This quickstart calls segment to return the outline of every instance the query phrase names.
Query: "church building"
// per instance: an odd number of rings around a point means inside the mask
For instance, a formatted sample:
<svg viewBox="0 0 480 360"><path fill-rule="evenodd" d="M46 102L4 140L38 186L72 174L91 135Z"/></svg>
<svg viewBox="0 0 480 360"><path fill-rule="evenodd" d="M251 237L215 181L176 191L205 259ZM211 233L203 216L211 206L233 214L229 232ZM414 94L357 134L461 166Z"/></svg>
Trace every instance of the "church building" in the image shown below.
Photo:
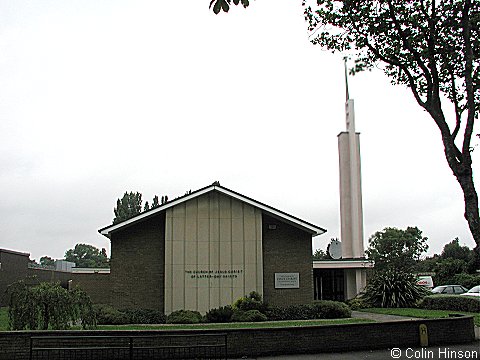
<svg viewBox="0 0 480 360"><path fill-rule="evenodd" d="M253 291L259 292L267 303L282 306L312 302L314 298L312 260L312 237L325 233L325 229L214 183L208 186L167 202L120 223L104 227L98 231L111 240L111 272L110 276L112 305L118 308L147 308L160 310L167 314L180 309L196 310L203 313L213 308L230 304L239 298Z"/></svg>

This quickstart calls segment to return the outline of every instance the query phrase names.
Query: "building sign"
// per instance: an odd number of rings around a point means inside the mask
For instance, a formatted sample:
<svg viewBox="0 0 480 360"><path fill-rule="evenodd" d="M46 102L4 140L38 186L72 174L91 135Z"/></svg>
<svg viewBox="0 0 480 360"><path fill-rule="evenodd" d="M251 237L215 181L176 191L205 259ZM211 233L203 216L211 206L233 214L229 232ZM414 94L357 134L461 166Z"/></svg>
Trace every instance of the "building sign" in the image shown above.
<svg viewBox="0 0 480 360"><path fill-rule="evenodd" d="M292 288L299 288L299 273L275 273L275 288L285 289Z"/></svg>
<svg viewBox="0 0 480 360"><path fill-rule="evenodd" d="M192 279L209 279L230 278L236 278L244 273L242 269L219 270L186 270L185 272L186 276Z"/></svg>

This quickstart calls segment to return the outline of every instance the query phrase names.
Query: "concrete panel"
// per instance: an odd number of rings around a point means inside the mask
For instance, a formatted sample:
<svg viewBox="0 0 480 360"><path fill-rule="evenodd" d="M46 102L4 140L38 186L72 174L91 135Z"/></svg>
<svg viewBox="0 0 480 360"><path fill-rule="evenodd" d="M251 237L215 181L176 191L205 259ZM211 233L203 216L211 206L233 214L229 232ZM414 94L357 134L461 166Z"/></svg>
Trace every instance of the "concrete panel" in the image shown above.
<svg viewBox="0 0 480 360"><path fill-rule="evenodd" d="M232 238L232 222L231 218L227 219L220 219L219 240L223 242L230 242Z"/></svg>
<svg viewBox="0 0 480 360"><path fill-rule="evenodd" d="M209 302L210 304L210 308L218 308L220 305L220 298L219 287L212 287L211 285L209 293L210 298Z"/></svg>
<svg viewBox="0 0 480 360"><path fill-rule="evenodd" d="M232 290L230 287L226 287L222 286L220 290L220 302L221 306L230 305L233 303Z"/></svg>
<svg viewBox="0 0 480 360"><path fill-rule="evenodd" d="M243 265L244 263L244 242L237 241L233 241L235 242L232 242L232 265L234 266Z"/></svg>
<svg viewBox="0 0 480 360"><path fill-rule="evenodd" d="M193 310L197 309L198 306L197 301L197 293L196 289L190 288L186 288L185 305L185 309L188 310Z"/></svg>
<svg viewBox="0 0 480 360"><path fill-rule="evenodd" d="M172 240L175 241L185 241L185 218L183 217L173 217L172 222L173 220L173 225Z"/></svg>
<svg viewBox="0 0 480 360"><path fill-rule="evenodd" d="M194 213L186 217L185 222L185 241L197 241L198 234L197 231L197 220L196 213ZM195 209L196 211L196 206Z"/></svg>
<svg viewBox="0 0 480 360"><path fill-rule="evenodd" d="M226 196L220 196L219 199L219 217L222 219L229 219L232 217L231 204L231 198L230 198Z"/></svg>
<svg viewBox="0 0 480 360"><path fill-rule="evenodd" d="M210 257L209 250L209 243L207 242L198 242L198 254L197 261L199 269L208 269L209 261Z"/></svg>
<svg viewBox="0 0 480 360"><path fill-rule="evenodd" d="M254 290L257 291L258 287L257 285L256 276L257 269L256 268L256 264L246 264L244 272L244 280L245 292L248 293Z"/></svg>
<svg viewBox="0 0 480 360"><path fill-rule="evenodd" d="M257 248L257 242L255 241L245 241L244 249L245 253L244 260L246 264L256 264L257 260L257 252L256 254Z"/></svg>
<svg viewBox="0 0 480 360"><path fill-rule="evenodd" d="M237 219L243 219L243 203L235 199L232 199L231 206L232 218Z"/></svg>
<svg viewBox="0 0 480 360"><path fill-rule="evenodd" d="M172 248L173 246L172 241L166 241L165 244L165 264L172 264Z"/></svg>
<svg viewBox="0 0 480 360"><path fill-rule="evenodd" d="M185 264L190 265L196 265L197 263L197 243L195 242L185 242Z"/></svg>
<svg viewBox="0 0 480 360"><path fill-rule="evenodd" d="M209 289L208 287L200 288L199 286L198 291L198 303L197 308L196 310L203 314L207 312L210 308L210 298Z"/></svg>
<svg viewBox="0 0 480 360"><path fill-rule="evenodd" d="M228 242L220 242L219 244L220 258L220 265L223 267L227 266L231 266L232 262L232 243Z"/></svg>
<svg viewBox="0 0 480 360"><path fill-rule="evenodd" d="M210 219L200 218L198 220L198 226L197 241L199 241L208 242L210 238L209 236L210 230Z"/></svg>
<svg viewBox="0 0 480 360"><path fill-rule="evenodd" d="M178 217L182 217L184 218L186 214L186 210L185 203L182 203L173 207L173 216L174 218Z"/></svg>
<svg viewBox="0 0 480 360"><path fill-rule="evenodd" d="M185 267L182 265L173 265L172 268L172 273L173 287L184 287L185 279Z"/></svg>
<svg viewBox="0 0 480 360"><path fill-rule="evenodd" d="M209 195L207 194L197 198L198 218L207 219L209 219Z"/></svg>
<svg viewBox="0 0 480 360"><path fill-rule="evenodd" d="M231 235L232 233L232 241L243 241L244 239L244 221L242 218L238 219L236 218L232 218L231 227L232 225L232 230Z"/></svg>
<svg viewBox="0 0 480 360"><path fill-rule="evenodd" d="M220 242L211 242L209 243L210 261L210 268L213 269L218 269L218 268L220 264Z"/></svg>
<svg viewBox="0 0 480 360"><path fill-rule="evenodd" d="M185 296L185 291L186 289L182 286L177 286L172 288L173 295L172 298L172 307L171 311L173 311L181 309L185 309L185 302L184 304Z"/></svg>
<svg viewBox="0 0 480 360"><path fill-rule="evenodd" d="M233 295L232 293L233 298L233 302L234 302L240 298L243 297L249 293L251 291L246 292L246 289L242 286L240 287L233 287Z"/></svg>
<svg viewBox="0 0 480 360"><path fill-rule="evenodd" d="M219 195L216 193L210 193L210 219L218 219L220 215L219 214L219 209L220 211L219 204Z"/></svg>
<svg viewBox="0 0 480 360"><path fill-rule="evenodd" d="M217 217L217 219L210 219L210 226L209 241L212 242L218 242L220 238L220 221Z"/></svg>
<svg viewBox="0 0 480 360"><path fill-rule="evenodd" d="M185 242L183 241L174 241L168 243L172 243L173 247L173 259L175 259L175 264L181 265L185 264Z"/></svg>

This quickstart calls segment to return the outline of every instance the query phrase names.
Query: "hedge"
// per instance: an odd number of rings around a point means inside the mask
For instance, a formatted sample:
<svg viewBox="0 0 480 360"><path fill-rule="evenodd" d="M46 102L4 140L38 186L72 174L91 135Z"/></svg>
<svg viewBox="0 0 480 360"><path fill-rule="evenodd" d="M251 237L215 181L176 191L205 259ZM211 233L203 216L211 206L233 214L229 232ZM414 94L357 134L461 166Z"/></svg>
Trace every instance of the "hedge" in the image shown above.
<svg viewBox="0 0 480 360"><path fill-rule="evenodd" d="M476 312L480 312L480 298L472 296L448 295L433 295L429 296L426 296L420 304L421 308L432 310L448 310L455 311Z"/></svg>

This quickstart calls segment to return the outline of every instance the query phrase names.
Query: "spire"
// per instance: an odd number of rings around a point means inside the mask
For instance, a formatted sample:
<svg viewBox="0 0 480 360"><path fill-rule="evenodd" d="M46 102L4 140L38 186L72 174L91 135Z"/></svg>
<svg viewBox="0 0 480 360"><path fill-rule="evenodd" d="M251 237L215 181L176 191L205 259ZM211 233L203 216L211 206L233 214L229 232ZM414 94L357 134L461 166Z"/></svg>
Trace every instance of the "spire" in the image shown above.
<svg viewBox="0 0 480 360"><path fill-rule="evenodd" d="M347 102L350 98L349 97L348 78L347 63L348 57L346 56L343 58L344 62L345 72L345 76L346 94L346 100Z"/></svg>

